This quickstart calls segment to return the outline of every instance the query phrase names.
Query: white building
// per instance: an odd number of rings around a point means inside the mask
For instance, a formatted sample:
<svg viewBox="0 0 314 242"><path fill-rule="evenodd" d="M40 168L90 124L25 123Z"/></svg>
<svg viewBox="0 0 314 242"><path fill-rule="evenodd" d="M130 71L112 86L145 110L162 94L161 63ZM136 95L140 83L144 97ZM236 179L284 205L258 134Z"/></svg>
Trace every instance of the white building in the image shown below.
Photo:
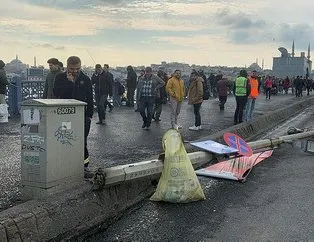
<svg viewBox="0 0 314 242"><path fill-rule="evenodd" d="M295 57L294 47L294 43L293 41L292 49L292 53L290 54L285 48L281 47L278 49L281 53L281 57L273 57L273 75L277 77L284 78L287 76L291 78L291 77L300 76L306 77L307 75L311 75L312 69L312 62L310 59L310 44L308 47L308 54L306 58L305 53L306 52L301 52L300 56L299 57Z"/></svg>

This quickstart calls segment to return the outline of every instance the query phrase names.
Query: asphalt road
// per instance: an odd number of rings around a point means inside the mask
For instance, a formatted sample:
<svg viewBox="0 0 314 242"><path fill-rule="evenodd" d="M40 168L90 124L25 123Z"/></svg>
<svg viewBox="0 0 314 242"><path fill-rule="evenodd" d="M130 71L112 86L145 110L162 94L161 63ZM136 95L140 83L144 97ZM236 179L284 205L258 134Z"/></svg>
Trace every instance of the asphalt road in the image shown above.
<svg viewBox="0 0 314 242"><path fill-rule="evenodd" d="M112 113L107 113L106 124L101 126L95 124L97 121L97 114L94 115L90 133L88 140L90 155L91 166L102 166L109 167L117 165L138 162L158 155L162 150L161 143L161 139L166 130L170 128L170 109L169 105L164 105L160 123L153 123L149 131L141 129L142 121L139 113L134 112L134 110L126 107L115 108ZM19 189L20 181L20 122L19 118L11 118L8 124L0 124L0 176L1 180L0 187L0 210L12 205L19 201L20 197ZM194 125L194 120L193 107L184 102L179 119L179 123L183 126L181 133L185 140L195 140L213 133L233 125L233 116L235 108L235 104L234 97L229 95L225 111L221 112L218 105L218 100L211 99L204 102L201 109L202 123L203 130L199 131L189 131L188 127ZM293 103L297 100L292 94L275 96L270 100L266 100L264 96L259 97L256 106L255 117L277 109Z"/></svg>
<svg viewBox="0 0 314 242"><path fill-rule="evenodd" d="M107 230L88 239L87 241L310 241L314 239L314 228L313 224L314 218L313 208L314 190L313 184L314 170L314 154L304 153L297 145L283 144L280 149L275 150L273 156L255 166L245 183L201 177L199 179L206 196L206 200L187 204L172 204L160 202L153 202L146 200L129 210L117 221L110 226ZM314 106L267 135L264 137L277 137L286 134L288 124L304 128L314 128Z"/></svg>

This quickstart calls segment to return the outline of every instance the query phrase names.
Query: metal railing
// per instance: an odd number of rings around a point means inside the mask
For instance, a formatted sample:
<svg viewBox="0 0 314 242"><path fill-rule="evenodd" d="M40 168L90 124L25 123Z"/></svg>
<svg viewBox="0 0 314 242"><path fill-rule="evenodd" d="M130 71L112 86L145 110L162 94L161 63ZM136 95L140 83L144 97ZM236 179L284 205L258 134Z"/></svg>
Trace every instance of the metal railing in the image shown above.
<svg viewBox="0 0 314 242"><path fill-rule="evenodd" d="M21 102L28 99L42 98L44 89L45 81L33 81L21 80L19 76L18 78L16 75L16 77L8 78L10 83L7 89L6 100L7 103L9 107L9 111L10 115L19 115L20 111Z"/></svg>
<svg viewBox="0 0 314 242"><path fill-rule="evenodd" d="M7 103L9 107L9 111L10 115L19 115L20 113L20 107L22 102L29 99L35 99L42 98L43 96L44 89L45 85L45 81L32 81L22 80L18 77L14 77L12 78L8 78L10 83L7 89L6 100ZM96 108L95 94L93 89L94 108L95 107ZM112 99L108 98L108 102L112 103Z"/></svg>

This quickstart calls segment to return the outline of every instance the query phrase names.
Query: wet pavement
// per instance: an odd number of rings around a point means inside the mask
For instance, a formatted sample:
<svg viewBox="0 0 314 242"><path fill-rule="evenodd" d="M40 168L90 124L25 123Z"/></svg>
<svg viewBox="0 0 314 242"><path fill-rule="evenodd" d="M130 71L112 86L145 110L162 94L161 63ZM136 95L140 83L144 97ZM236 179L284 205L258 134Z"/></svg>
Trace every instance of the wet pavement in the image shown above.
<svg viewBox="0 0 314 242"><path fill-rule="evenodd" d="M222 241L306 241L314 239L314 229L313 225L314 217L313 209L314 189L313 185L314 167L314 154L305 153L297 147L290 144L283 144L280 149L275 150L273 156L254 167L245 183L205 177L198 177L206 196L206 200L187 204L174 204L159 202L153 202L146 200L127 211L119 220L115 222L105 231L87 239L86 241ZM261 138L276 137L287 134L287 127L292 126L314 129L314 107L312 107Z"/></svg>
<svg viewBox="0 0 314 242"><path fill-rule="evenodd" d="M107 113L106 118L106 125L96 125L97 119L97 113L94 114L90 134L88 140L90 155L91 166L102 166L109 167L117 165L137 162L157 156L162 152L161 139L166 130L170 128L170 108L167 103L163 108L160 122L153 122L150 130L141 130L142 121L139 113L130 108L125 107L115 108L111 113ZM0 124L0 176L1 180L0 187L0 210L5 208L19 201L20 196L18 187L20 183L20 122L19 118L11 118L8 124ZM233 116L235 108L235 104L234 97L229 96L226 105L225 111L219 111L218 99L211 99L204 102L201 109L202 123L203 130L199 131L189 131L188 127L194 125L194 118L193 109L185 100L179 118L179 123L184 127L180 131L185 140L195 140L231 126L233 125ZM280 95L274 97L270 100L266 100L264 96L260 97L256 104L255 117L275 110L291 104L297 100L293 95Z"/></svg>

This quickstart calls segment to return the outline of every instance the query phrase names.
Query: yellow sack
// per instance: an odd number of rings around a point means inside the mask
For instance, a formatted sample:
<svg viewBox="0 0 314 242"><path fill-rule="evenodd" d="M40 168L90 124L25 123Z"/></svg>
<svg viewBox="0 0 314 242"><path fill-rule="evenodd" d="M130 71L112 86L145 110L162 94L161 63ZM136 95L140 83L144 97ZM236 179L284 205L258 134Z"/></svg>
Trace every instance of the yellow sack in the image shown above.
<svg viewBox="0 0 314 242"><path fill-rule="evenodd" d="M193 201L204 200L205 196L201 187L190 160L184 147L180 133L174 129L169 129L164 135L162 141L163 148L165 152L165 157L163 170L156 190L150 200L157 201L163 201L177 203L185 203Z"/></svg>

